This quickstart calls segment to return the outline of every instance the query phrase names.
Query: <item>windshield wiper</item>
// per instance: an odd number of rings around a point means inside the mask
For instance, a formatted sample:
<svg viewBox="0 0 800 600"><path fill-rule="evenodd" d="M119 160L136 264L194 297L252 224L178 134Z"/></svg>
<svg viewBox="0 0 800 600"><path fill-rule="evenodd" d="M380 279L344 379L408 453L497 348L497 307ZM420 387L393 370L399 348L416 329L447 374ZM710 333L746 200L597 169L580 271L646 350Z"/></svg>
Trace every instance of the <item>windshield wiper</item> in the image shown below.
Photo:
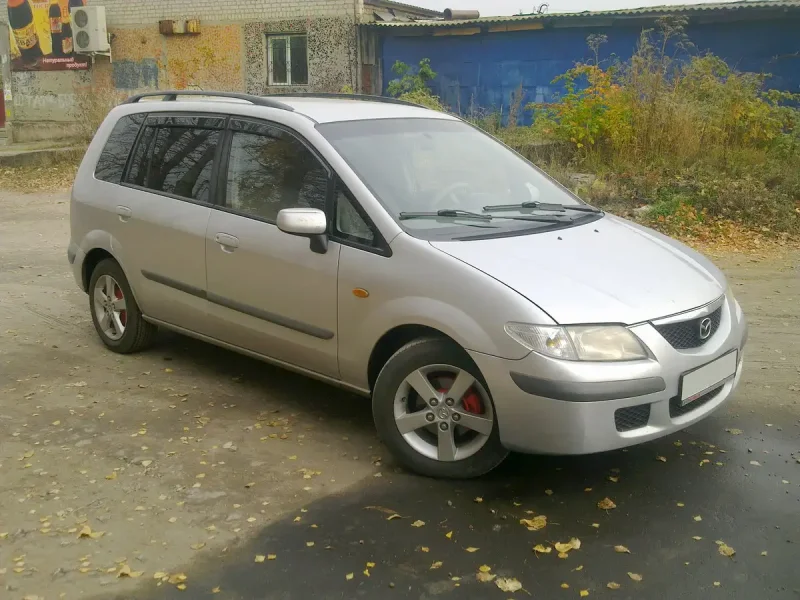
<svg viewBox="0 0 800 600"><path fill-rule="evenodd" d="M553 215L543 216L526 215L510 216L495 216L456 209L444 209L436 212L402 212L398 215L400 220L418 219L427 218L434 219L443 217L448 218L473 219L488 222L495 219L538 222L551 223L561 223L565 222L562 217Z"/></svg>
<svg viewBox="0 0 800 600"><path fill-rule="evenodd" d="M524 209L531 209L549 211L563 212L567 210L596 214L603 212L590 206L574 205L569 205L535 202L525 202L520 204L502 205L492 205L483 207L483 211L510 211Z"/></svg>
<svg viewBox="0 0 800 600"><path fill-rule="evenodd" d="M421 218L437 218L441 217L452 218L475 219L486 221L491 221L493 217L489 215L482 214L456 209L444 209L434 212L402 212L398 215L400 220L405 220Z"/></svg>

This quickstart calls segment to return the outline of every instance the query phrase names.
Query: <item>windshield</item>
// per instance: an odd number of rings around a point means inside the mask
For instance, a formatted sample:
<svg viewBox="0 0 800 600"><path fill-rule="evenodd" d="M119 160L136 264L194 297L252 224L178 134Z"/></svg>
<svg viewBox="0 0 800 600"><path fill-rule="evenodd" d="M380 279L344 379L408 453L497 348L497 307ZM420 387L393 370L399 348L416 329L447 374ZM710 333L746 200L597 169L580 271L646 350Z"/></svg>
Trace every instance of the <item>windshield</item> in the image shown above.
<svg viewBox="0 0 800 600"><path fill-rule="evenodd" d="M566 206L585 206L576 198L534 166L489 136L462 121L438 119L385 119L318 124L318 129L335 148L394 218L412 235L432 239L476 233L506 233L510 230L534 231L553 227L555 220L566 226L583 217L563 211L550 221L535 222L514 220L514 216L531 215L530 206L522 207L523 203L560 204ZM423 212L447 212L458 211L460 216L424 215L428 218L407 218L409 214ZM490 215L495 217L487 221L465 218L465 212ZM520 205L518 209L495 212L490 208L499 205ZM553 214L539 209L535 214Z"/></svg>

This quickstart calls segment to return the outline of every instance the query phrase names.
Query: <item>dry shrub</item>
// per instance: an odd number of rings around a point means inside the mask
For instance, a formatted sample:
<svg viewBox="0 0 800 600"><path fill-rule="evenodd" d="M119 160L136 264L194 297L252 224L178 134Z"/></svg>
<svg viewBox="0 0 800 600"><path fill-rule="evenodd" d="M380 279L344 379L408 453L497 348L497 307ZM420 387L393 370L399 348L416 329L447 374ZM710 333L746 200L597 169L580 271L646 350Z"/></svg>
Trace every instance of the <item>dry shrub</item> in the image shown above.
<svg viewBox="0 0 800 600"><path fill-rule="evenodd" d="M73 114L77 127L77 134L81 140L88 142L93 138L97 130L111 109L118 105L126 98L126 94L118 91L109 86L101 85L75 86L75 106Z"/></svg>
<svg viewBox="0 0 800 600"><path fill-rule="evenodd" d="M565 93L556 103L530 106L534 111L534 125L530 129L534 137L560 143L567 150L563 160L574 168L595 172L610 183L604 190L588 190L589 198L603 203L654 204L656 214L666 218L670 211L683 211L675 223L702 222L702 215L783 231L800 230L800 112L797 107L800 95L766 89L767 75L737 72L716 55L688 55L692 45L683 33L684 22L678 19L661 20L658 31L643 31L638 48L631 60L604 67L598 64L580 64L555 80L564 84ZM686 60L675 60L675 52L687 51Z"/></svg>

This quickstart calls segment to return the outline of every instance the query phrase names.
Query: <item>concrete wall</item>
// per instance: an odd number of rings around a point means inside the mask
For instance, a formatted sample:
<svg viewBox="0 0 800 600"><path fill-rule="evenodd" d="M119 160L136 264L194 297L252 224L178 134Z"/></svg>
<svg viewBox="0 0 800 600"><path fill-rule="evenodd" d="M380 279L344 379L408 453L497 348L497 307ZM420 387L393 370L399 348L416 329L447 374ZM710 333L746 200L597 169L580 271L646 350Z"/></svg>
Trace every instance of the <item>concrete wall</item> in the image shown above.
<svg viewBox="0 0 800 600"><path fill-rule="evenodd" d="M244 91L258 94L286 91L339 91L345 86L357 87L359 58L358 29L356 25L363 11L363 0L88 0L88 5L105 5L109 30L112 35L112 62L99 56L89 72L40 72L12 74L14 140L25 141L76 136L108 106L136 92L159 89L190 89ZM271 33L306 33L308 37L309 65L309 85L290 89L285 86L268 87L267 36ZM159 33L158 20L201 19L201 35L164 36ZM8 19L4 7L0 6L0 22Z"/></svg>
<svg viewBox="0 0 800 600"><path fill-rule="evenodd" d="M608 42L600 47L600 60L629 59L636 48L643 26L621 25L610 27L571 27L496 33L484 32L473 35L434 35L400 36L390 30L382 39L380 55L384 90L392 78L391 67L398 60L414 66L427 57L438 76L432 86L448 106L465 114L474 108L490 112L502 112L507 117L512 95L522 83L524 94L523 105L532 102L552 102L564 89L552 81L579 62L595 59L585 41L592 33L608 35ZM795 12L780 19L691 24L685 31L696 47L693 52L713 52L741 71L772 73L767 85L777 89L800 92L800 19ZM530 123L530 113L524 116Z"/></svg>

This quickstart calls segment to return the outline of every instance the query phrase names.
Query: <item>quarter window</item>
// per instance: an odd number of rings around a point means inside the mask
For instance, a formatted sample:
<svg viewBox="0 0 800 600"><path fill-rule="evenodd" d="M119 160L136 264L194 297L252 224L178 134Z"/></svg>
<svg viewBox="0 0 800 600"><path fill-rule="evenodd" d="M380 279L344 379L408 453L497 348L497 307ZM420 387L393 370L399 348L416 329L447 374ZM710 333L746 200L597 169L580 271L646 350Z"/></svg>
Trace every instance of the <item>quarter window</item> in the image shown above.
<svg viewBox="0 0 800 600"><path fill-rule="evenodd" d="M321 162L295 137L280 129L268 125L234 120L231 124L233 131L230 150L226 187L226 207L275 223L278 212L284 208L307 207L325 210L327 196L328 174Z"/></svg>
<svg viewBox="0 0 800 600"><path fill-rule="evenodd" d="M306 35L288 35L286 36L267 36L269 75L269 85L308 85L308 48Z"/></svg>
<svg viewBox="0 0 800 600"><path fill-rule="evenodd" d="M135 114L122 117L117 121L100 156L95 168L95 177L100 180L117 184L121 183L124 169L130 153L145 117L145 114Z"/></svg>
<svg viewBox="0 0 800 600"><path fill-rule="evenodd" d="M361 215L357 209L353 199L349 192L343 188L342 183L337 183L336 195L335 218L335 227L336 233L346 240L368 246L373 246L375 243L375 235L370 226Z"/></svg>

